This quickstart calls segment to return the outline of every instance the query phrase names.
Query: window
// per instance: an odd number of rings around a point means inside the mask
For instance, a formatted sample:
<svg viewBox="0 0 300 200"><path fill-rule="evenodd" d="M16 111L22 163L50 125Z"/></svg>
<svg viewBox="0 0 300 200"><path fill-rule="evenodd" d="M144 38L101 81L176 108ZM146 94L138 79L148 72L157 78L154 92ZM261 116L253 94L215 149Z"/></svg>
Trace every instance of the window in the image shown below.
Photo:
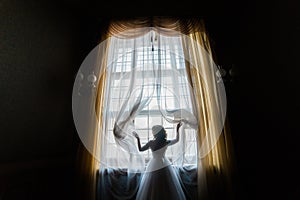
<svg viewBox="0 0 300 200"><path fill-rule="evenodd" d="M168 135L168 139L175 139L175 130L176 124L169 123L162 115L158 107L157 100L157 92L153 87L154 74L152 70L153 66L160 68L161 75L160 76L162 83L160 99L168 105L167 109L171 109L182 108L188 110L192 110L192 101L186 73L184 55L181 43L181 37L168 37L156 34L152 31L140 37L133 39L123 39L112 37L108 57L107 85L106 92L107 99L106 106L106 114L104 120L105 127L104 131L106 142L106 157L113 165L120 166L121 159L129 159L120 149L117 145L114 139L113 128L116 114L118 113L122 101L126 100L126 93L131 81L129 74L133 68L136 68L136 88L143 87L147 96L153 95L152 101L139 112L134 121L135 127L140 136L142 146L153 138L151 129L153 125L159 124L164 126ZM170 147L166 152L166 156L174 163L178 162L188 164L196 164L196 134L194 130L190 129L186 129L184 135L181 135L180 143ZM143 154L146 163L151 157L151 151L144 151ZM138 76L143 71L144 76Z"/></svg>

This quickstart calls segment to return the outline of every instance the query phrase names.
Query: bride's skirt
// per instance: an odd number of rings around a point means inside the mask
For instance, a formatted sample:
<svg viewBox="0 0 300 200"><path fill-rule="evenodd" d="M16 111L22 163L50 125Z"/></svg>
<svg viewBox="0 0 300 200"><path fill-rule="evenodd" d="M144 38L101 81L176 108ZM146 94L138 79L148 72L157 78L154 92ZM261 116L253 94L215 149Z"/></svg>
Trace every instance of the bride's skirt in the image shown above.
<svg viewBox="0 0 300 200"><path fill-rule="evenodd" d="M148 172L144 173L140 184L136 199L139 200L155 200L159 199L162 200L166 199L175 200L185 200L186 198L178 177L174 171L171 164L161 169L150 172Z"/></svg>

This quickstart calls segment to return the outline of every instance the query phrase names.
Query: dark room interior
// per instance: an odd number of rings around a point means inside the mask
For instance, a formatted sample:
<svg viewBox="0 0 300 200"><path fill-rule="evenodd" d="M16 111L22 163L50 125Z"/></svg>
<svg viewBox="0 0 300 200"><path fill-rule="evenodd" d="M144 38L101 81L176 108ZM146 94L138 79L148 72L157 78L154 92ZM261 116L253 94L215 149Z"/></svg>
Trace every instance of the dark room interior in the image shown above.
<svg viewBox="0 0 300 200"><path fill-rule="evenodd" d="M201 6L193 6L193 2L171 3L162 6L155 6L154 2L150 5L140 2L111 2L103 3L95 1L68 0L58 1L34 1L0 0L0 86L1 90L0 141L0 200L25 199L78 199L77 193L80 189L77 184L76 163L78 148L80 141L74 125L72 113L72 90L77 71L85 57L99 42L99 34L105 30L107 19L131 18L142 16L158 16L199 17L203 19L217 59L217 63L228 70L234 66L235 76L225 78L225 84L228 107L227 111L233 143L237 168L236 199L270 199L274 197L281 199L300 199L299 152L298 136L300 132L298 126L298 113L300 105L298 75L300 71L298 54L300 18L297 7L288 2L282 4L276 1L271 4L262 4L258 1L244 2L235 1L202 3L198 2Z"/></svg>

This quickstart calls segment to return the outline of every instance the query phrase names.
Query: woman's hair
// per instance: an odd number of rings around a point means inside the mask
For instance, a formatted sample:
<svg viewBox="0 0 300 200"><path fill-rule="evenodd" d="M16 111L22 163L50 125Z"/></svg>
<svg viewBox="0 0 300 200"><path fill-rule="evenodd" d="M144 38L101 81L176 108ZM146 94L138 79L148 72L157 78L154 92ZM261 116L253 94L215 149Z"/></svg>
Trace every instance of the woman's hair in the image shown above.
<svg viewBox="0 0 300 200"><path fill-rule="evenodd" d="M167 135L165 130L163 126L157 125L155 126L153 126L152 131L155 139L158 140L166 140Z"/></svg>

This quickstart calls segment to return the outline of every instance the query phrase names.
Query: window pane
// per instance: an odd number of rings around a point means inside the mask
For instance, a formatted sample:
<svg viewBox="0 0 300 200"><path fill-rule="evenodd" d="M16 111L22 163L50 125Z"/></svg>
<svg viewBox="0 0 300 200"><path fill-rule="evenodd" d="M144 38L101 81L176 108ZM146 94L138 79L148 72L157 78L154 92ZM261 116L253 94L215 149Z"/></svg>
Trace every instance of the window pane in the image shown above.
<svg viewBox="0 0 300 200"><path fill-rule="evenodd" d="M128 160L130 156L115 143L115 139L112 131L116 115L119 111L122 105L127 99L125 98L132 80L132 70L135 66L135 79L136 99L139 93L139 88L144 88L144 97L146 98L152 95L152 99L147 106L145 106L135 119L135 128L141 139L142 145L145 145L149 140L153 139L152 130L152 125L163 125L167 132L168 139L174 139L176 136L175 124L167 122L162 116L158 106L157 95L154 85L157 84L157 73L153 73L153 67L160 67L161 71L161 83L163 87L161 88L160 105L163 109L173 109L184 108L188 110L192 110L191 99L189 91L189 83L186 75L185 68L184 54L182 49L180 37L175 37L159 36L160 44L158 49L158 43L154 43L154 52L151 47L144 45L145 38L150 36L147 34L136 39L124 39L112 38L117 43L122 44L119 49L113 49L108 57L113 59L109 62L113 63L109 70L108 79L110 83L105 85L109 86L108 91L108 101L107 108L104 108L109 111L104 115L106 123L106 127L107 133L104 133L107 144L107 157L115 162L117 167L121 159ZM196 157L196 145L195 132L191 130L186 130L185 136L184 140L179 141L184 145L185 149L181 149L174 145L166 151L167 156L176 160L181 159L179 155L185 152L185 162L192 162ZM147 162L151 156L151 151L142 152Z"/></svg>
<svg viewBox="0 0 300 200"><path fill-rule="evenodd" d="M162 125L162 117L160 116L150 116L149 122L150 120L149 129L153 127L155 125Z"/></svg>

